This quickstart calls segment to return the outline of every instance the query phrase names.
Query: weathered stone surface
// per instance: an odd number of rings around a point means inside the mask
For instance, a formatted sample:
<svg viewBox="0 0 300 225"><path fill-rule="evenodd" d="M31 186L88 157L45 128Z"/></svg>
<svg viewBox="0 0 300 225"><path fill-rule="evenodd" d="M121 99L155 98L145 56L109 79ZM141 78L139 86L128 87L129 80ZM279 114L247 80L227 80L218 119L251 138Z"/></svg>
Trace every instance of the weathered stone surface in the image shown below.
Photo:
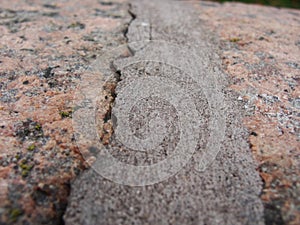
<svg viewBox="0 0 300 225"><path fill-rule="evenodd" d="M109 5L104 1L75 1L1 1L0 10L0 145L0 224L63 224L62 217L66 206L70 188L70 182L85 166L74 139L72 123L73 99L74 92L85 70L104 46L117 45L125 41L123 33L126 28L127 4L120 1L111 1Z"/></svg>
<svg viewBox="0 0 300 225"><path fill-rule="evenodd" d="M244 124L249 130L249 141L254 157L259 163L258 169L264 183L261 197L265 207L265 219L267 224L300 224L300 187L300 172L299 168L300 134L299 103L300 87L299 82L300 72L299 68L300 62L300 47L299 43L300 23L300 11L234 3L217 4L213 3L202 2L195 5L199 10L199 16L220 38L223 63L224 69L232 78L231 88L239 93L238 100L243 103L247 113L244 119Z"/></svg>
<svg viewBox="0 0 300 225"><path fill-rule="evenodd" d="M180 83L188 94L193 95L193 100L198 107L199 115L198 119L206 118L207 114L213 117L213 109L208 106L206 101L214 100L208 98L214 95L208 90L217 92L219 88L223 91L227 117L225 126L226 130L224 140L218 136L212 138L221 140L221 150L209 168L202 173L195 170L202 158L201 154L212 154L212 152L205 152L207 141L211 135L208 122L203 122L202 126L198 128L200 135L194 158L174 176L153 185L138 187L127 186L122 184L128 184L138 185L139 176L134 177L134 172L124 173L124 177L120 176L116 183L102 177L103 171L97 167L102 157L96 159L93 170L85 171L72 185L72 190L68 207L64 218L66 224L264 224L263 217L263 207L259 196L262 184L257 172L247 140L247 132L241 125L241 108L233 93L226 89L226 77L218 69L220 61L216 53L217 49L209 39L210 33L202 26L197 13L191 5L176 1L133 1L131 11L135 16L129 27L127 35L132 55L121 60L118 54L112 63L120 75L120 81L117 85L115 107L125 108L127 104L140 101L140 96L127 103L122 94L127 85L139 78L159 77ZM132 130L143 129L143 123L151 112L151 104L157 106L159 113L162 118L171 118L174 126L167 135L170 144L165 139L155 150L163 149L165 153L161 158L152 156L151 151L144 153L131 153L131 148L124 145L113 135L108 144L98 151L109 152L117 159L132 165L144 165L148 166L173 155L167 145L176 145L180 138L177 132L178 122L176 111L168 106L169 102L161 101L154 97L154 99L149 98L146 104L135 104L137 109L132 109L133 118L131 122ZM178 46L177 52L173 51L164 43L172 43ZM130 43L144 40L151 40L148 44ZM200 57L191 58L192 50L198 53ZM194 86L205 93L194 94ZM209 78L216 77L215 83L208 83ZM164 41L158 45L150 44L160 40ZM182 51L187 44L189 51ZM149 86L140 91L148 92ZM157 83L154 89L165 83ZM153 60L147 64L144 59ZM119 127L119 117L115 118ZM171 63L177 61L172 58L179 60L177 64ZM178 52L183 54L178 57ZM188 142L184 148L188 148ZM168 117L163 114L167 112ZM133 88L131 93L135 93ZM137 136L142 134L137 132Z"/></svg>
<svg viewBox="0 0 300 225"><path fill-rule="evenodd" d="M223 69L228 73L230 82L228 106L233 104L227 130L239 129L231 133L216 161L217 166L200 177L190 166L170 180L151 187L131 188L112 184L90 170L74 184L81 185L80 190L74 190L66 217L66 223L75 224L79 221L83 225L87 220L113 224L125 222L149 221L158 224L157 216L165 215L166 223L203 221L211 224L219 218L228 221L238 215L229 205L233 204L243 209L249 199L257 204L260 186L254 186L250 196L241 194L220 206L217 198L207 203L202 199L208 199L217 191L222 200L228 199L221 194L230 186L247 180L258 179L256 174L244 174L238 166L243 165L254 172L255 163L247 161L249 155L247 138L253 154L258 163L257 169L264 183L261 196L265 208L264 215L266 224L300 224L299 201L300 180L299 161L299 112L300 104L299 81L300 15L298 10L284 9L231 3L221 4L198 1L193 4L197 11L193 16L200 16L199 24L207 35L199 33L199 38L213 39L209 43L216 43L223 61ZM76 87L86 75L85 70L104 49L126 43L126 25L130 20L127 2L119 1L67 1L6 1L0 3L0 189L0 224L63 224L62 215L65 210L70 188L70 182L86 165L74 140L72 121L73 99ZM140 37L131 36L131 40L168 38L179 41L182 37L171 36L173 19L165 20L170 26L155 33L147 18L151 17L150 11L141 11L142 22L138 29ZM104 90L98 117L103 119L110 110L116 83L114 79ZM109 143L112 130L110 121L101 120L99 124L103 129L98 132L104 144ZM207 174L223 185L220 190L206 184ZM257 214L249 215L251 209L246 209L240 221L244 222L245 218L261 216L260 206ZM175 17L180 15L183 22L190 11L181 9L173 13ZM159 24L164 8L159 8L152 24ZM228 155L226 151L230 148L229 156L239 153L239 157L225 160ZM187 38L196 36L192 29L185 34ZM242 118L249 132L240 127ZM228 170L227 164L237 164ZM205 209L200 216L199 208ZM232 89L239 94L232 94ZM190 186L191 182L199 185ZM169 204L177 200L177 204ZM99 219L99 215L107 216Z"/></svg>

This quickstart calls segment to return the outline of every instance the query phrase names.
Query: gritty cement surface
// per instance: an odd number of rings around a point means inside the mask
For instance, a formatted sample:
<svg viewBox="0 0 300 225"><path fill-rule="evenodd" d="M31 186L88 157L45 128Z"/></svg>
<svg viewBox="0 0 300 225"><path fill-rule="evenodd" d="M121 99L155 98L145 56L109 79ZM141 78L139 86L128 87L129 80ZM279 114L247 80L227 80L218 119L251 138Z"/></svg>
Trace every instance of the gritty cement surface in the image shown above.
<svg viewBox="0 0 300 225"><path fill-rule="evenodd" d="M135 187L121 184L128 182L127 177L117 176L118 180L114 182L101 176L106 168L99 166L102 159L100 154L95 156L93 168L83 173L72 185L72 190L64 220L66 224L264 224L263 213L263 206L259 196L261 191L262 184L248 144L246 140L247 132L241 126L241 105L235 100L236 96L226 88L226 76L218 70L220 60L216 53L215 42L209 37L210 33L202 26L197 14L192 5L178 2L133 1L130 11L134 18L131 22L126 35L128 39L131 54L120 60L118 54L112 63L115 70L119 73L120 77L117 83L115 104L112 109L114 113L114 106L122 108L123 90L138 78L155 77L167 78L176 82L181 82L181 87L190 93L201 118L204 118L199 130L198 144L196 148L195 156L175 175L153 185ZM146 153L133 152L134 157L130 156L131 149L118 140L116 135L112 135L110 142L97 151L109 152L119 160L135 166L142 165L150 165L171 156L173 147L168 148L168 140L172 144L180 142L180 128L177 124L179 120L176 116L176 112L169 102L149 97L146 104L135 102L132 110L131 129L140 131L134 133L142 139L144 134L140 130L147 125L147 115L151 114L152 106L158 106L157 110L161 110L161 118L170 118L174 127L169 127L167 138L154 150ZM208 140L213 134L212 129L209 125L209 120L214 116L213 108L208 105L212 95L209 91L213 90L217 93L219 87L224 96L222 100L226 108L226 123L224 123L224 138L218 136L213 138L219 139L221 143L219 153L206 170L199 172L195 169L201 160L212 152L206 151L209 145ZM201 52L197 68L192 67L192 60L190 55L193 50L184 52L175 68L173 64L157 63L157 58L161 63L166 56L168 62L172 62L171 58L177 56L174 52L170 54L164 44L150 46L131 43L143 40L157 40L174 43L178 46L195 48L195 52ZM218 87L212 87L208 79L215 76ZM133 177L130 181L135 185L137 181ZM163 157L150 156L163 153ZM145 64L144 59L154 60ZM126 173L128 177L135 173ZM193 76L188 79L187 74ZM141 118L134 118L141 114ZM188 142L184 148L188 149ZM194 88L199 90L193 93ZM164 85L163 82L156 85ZM104 164L109 167L109 163Z"/></svg>

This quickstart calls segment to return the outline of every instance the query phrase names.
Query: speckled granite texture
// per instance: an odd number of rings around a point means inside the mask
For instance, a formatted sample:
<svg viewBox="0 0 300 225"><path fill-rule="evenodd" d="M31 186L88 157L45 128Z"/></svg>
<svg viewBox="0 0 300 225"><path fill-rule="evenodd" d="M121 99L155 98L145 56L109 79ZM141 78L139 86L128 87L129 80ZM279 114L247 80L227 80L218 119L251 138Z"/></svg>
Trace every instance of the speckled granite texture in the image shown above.
<svg viewBox="0 0 300 225"><path fill-rule="evenodd" d="M263 190L261 197L265 206L265 216L266 224L300 224L300 163L299 159L300 149L300 37L300 11L291 9L281 9L270 7L232 3L221 4L208 2L202 2L194 5L199 9L199 16L220 38L224 69L232 79L231 88L240 94L238 100L243 103L248 112L244 119L244 124L249 130L249 143L255 158L259 163L258 169L264 183Z"/></svg>
<svg viewBox="0 0 300 225"><path fill-rule="evenodd" d="M103 47L117 45L125 41L123 33L126 28L128 4L121 1L112 1L108 2L91 0L83 1L72 0L68 1L5 1L0 2L0 170L0 224L62 224L62 215L66 207L70 186L70 182L85 166L73 137L72 124L73 96L77 85L81 78L82 73Z"/></svg>

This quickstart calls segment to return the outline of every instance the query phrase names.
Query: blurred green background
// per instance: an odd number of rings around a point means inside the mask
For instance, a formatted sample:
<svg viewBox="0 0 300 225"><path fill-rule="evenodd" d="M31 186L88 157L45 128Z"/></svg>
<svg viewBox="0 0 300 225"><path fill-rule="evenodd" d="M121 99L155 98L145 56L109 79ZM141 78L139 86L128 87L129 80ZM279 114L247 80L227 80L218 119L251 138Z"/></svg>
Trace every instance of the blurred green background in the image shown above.
<svg viewBox="0 0 300 225"><path fill-rule="evenodd" d="M211 0L209 1L226 2L235 2L252 3L256 4L267 5L271 6L280 7L293 8L300 9L300 0Z"/></svg>

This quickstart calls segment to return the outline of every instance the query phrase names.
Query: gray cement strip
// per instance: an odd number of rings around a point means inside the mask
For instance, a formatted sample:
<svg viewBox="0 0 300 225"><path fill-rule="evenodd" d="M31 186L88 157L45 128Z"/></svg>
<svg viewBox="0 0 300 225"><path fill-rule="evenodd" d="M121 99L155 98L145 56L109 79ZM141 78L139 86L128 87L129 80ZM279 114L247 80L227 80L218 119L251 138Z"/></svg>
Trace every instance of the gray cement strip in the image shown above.
<svg viewBox="0 0 300 225"><path fill-rule="evenodd" d="M128 39L128 45L111 51L105 55L94 65L101 73L106 81L112 76L119 74L112 116L115 132L107 146L98 145L93 139L90 144L97 153L93 168L83 173L73 184L69 204L64 219L66 224L226 224L263 224L263 208L260 198L261 182L251 155L247 141L247 132L241 125L242 109L235 100L236 96L226 89L226 77L220 70L216 43L209 32L205 30L192 6L187 3L176 1L133 1L130 10L134 18L125 34ZM121 57L127 48L131 51L126 57ZM93 110L86 117L93 118ZM92 83L88 90L93 90ZM89 134L94 139L97 135ZM90 98L94 96L91 91Z"/></svg>

